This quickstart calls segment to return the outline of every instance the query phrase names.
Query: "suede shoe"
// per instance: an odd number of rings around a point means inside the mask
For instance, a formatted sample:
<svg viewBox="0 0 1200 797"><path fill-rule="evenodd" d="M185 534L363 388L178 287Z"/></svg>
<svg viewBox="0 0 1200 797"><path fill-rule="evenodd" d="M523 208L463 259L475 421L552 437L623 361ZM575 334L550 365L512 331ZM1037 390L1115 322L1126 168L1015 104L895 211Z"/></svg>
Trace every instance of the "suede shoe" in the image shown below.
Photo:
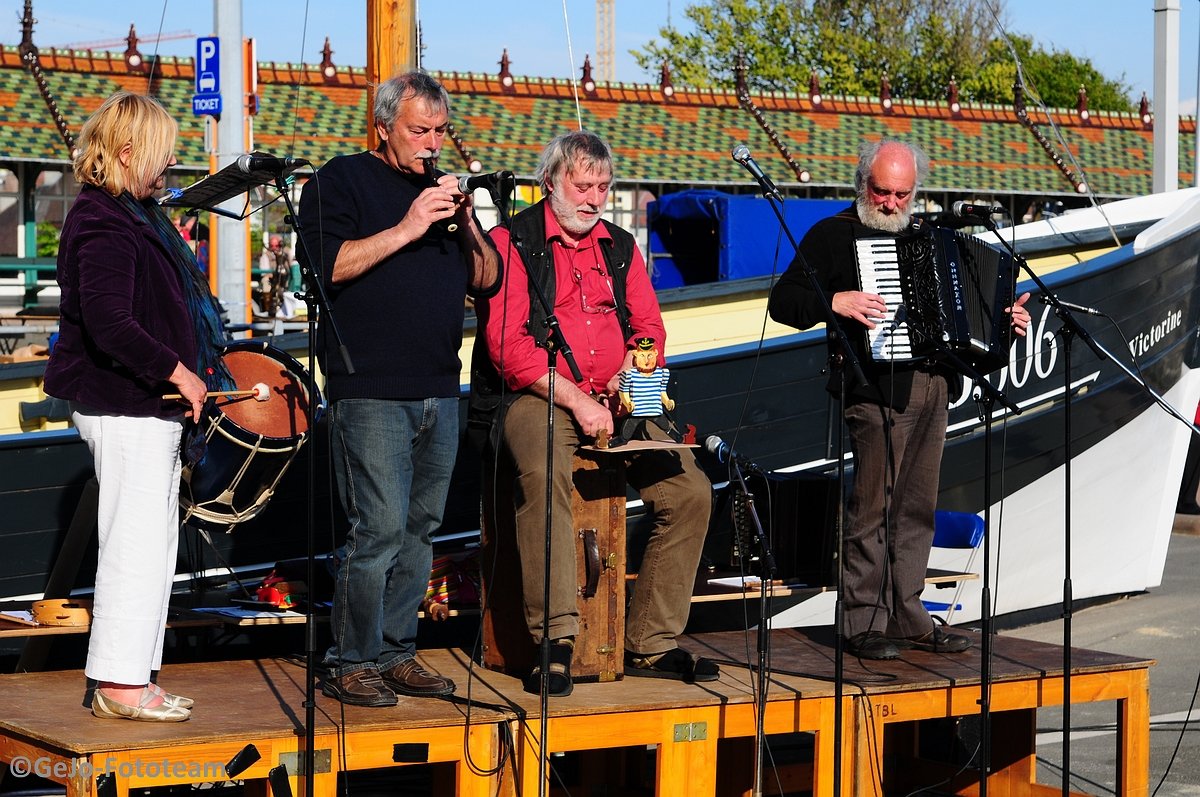
<svg viewBox="0 0 1200 797"><path fill-rule="evenodd" d="M345 704L369 707L382 707L395 706L398 702L396 696L382 681L378 672L372 669L354 670L342 676L330 676L322 684L322 693Z"/></svg>
<svg viewBox="0 0 1200 797"><path fill-rule="evenodd" d="M894 638L890 640L898 649L913 649L937 653L958 653L966 651L972 644L971 639L963 635L950 633L937 626L923 635L905 638Z"/></svg>
<svg viewBox="0 0 1200 797"><path fill-rule="evenodd" d="M451 695L455 690L455 683L450 679L428 672L413 658L409 658L385 670L380 671L380 677L387 688L399 695L419 697L434 697Z"/></svg>
<svg viewBox="0 0 1200 797"><path fill-rule="evenodd" d="M861 659L880 660L888 660L898 658L900 654L898 646L878 631L867 631L854 635L846 640L846 650L849 654Z"/></svg>

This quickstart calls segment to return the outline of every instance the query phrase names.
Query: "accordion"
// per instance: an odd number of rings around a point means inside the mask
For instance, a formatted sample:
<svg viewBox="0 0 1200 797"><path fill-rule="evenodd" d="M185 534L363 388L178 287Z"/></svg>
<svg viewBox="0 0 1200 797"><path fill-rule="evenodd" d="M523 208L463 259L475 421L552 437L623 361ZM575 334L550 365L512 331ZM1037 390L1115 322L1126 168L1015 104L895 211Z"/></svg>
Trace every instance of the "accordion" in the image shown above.
<svg viewBox="0 0 1200 797"><path fill-rule="evenodd" d="M1011 305L1014 297L1015 267L1011 254L972 237L947 228L934 228L898 238L863 238L854 242L860 289L883 296L886 307L885 319L866 332L868 349L875 361L898 362L932 358L946 361L953 369L956 359L981 373L989 373L1007 365L1012 338L1011 317L1003 310Z"/></svg>

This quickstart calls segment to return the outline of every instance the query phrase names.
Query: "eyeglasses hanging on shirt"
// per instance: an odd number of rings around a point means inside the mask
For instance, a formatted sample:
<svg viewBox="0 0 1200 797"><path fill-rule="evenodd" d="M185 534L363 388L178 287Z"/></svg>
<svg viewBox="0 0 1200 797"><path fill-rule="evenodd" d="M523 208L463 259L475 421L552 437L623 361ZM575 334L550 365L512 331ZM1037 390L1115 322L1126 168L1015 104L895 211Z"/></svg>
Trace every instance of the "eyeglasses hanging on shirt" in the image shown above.
<svg viewBox="0 0 1200 797"><path fill-rule="evenodd" d="M611 280L604 267L599 264L595 264L591 267L582 270L572 264L571 271L580 293L582 308L584 313L602 315L615 311L615 297Z"/></svg>

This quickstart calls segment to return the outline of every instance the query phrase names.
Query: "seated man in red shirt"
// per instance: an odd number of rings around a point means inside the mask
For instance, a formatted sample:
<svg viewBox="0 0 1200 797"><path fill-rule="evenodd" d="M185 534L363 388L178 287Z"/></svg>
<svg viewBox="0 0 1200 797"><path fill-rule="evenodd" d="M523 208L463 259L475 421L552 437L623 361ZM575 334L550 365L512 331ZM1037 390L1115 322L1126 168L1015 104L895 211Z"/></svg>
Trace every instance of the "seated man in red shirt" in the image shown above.
<svg viewBox="0 0 1200 797"><path fill-rule="evenodd" d="M549 694L566 696L571 690L570 662L578 627L576 568L571 511L573 451L603 432L612 436L620 373L632 368L637 339L647 337L657 342L657 361L663 364L664 322L641 255L630 233L601 219L612 182L612 155L606 143L593 133L580 131L557 136L543 151L536 175L547 197L514 218L510 229L497 228L489 232L505 264L503 290L477 308L490 360L510 391L492 437L516 471L514 494L517 539L528 630L539 645L544 633L551 639ZM716 680L717 665L679 650L676 641L688 618L691 591L708 524L711 485L688 448L641 452L628 458L627 482L638 490L654 521L627 616L625 646L625 675L696 681ZM548 373L544 308L533 297L529 274L537 278L582 373L582 381L574 383L567 368L556 369L553 466L547 475L546 452ZM554 503L549 607L542 606L547 477L551 480ZM541 675L537 667L524 683L527 691L538 692ZM667 433L650 423L645 430L650 439L669 441Z"/></svg>

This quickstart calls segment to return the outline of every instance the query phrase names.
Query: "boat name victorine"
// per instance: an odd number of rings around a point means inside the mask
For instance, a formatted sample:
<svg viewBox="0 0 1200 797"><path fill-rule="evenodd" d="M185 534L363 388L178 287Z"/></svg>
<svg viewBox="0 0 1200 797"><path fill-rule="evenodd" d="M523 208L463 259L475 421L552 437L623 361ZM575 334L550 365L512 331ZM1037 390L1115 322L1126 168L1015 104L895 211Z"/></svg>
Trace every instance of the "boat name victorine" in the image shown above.
<svg viewBox="0 0 1200 797"><path fill-rule="evenodd" d="M1170 311L1164 319L1146 331L1135 335L1128 345L1132 354L1136 357L1146 354L1172 332L1182 325L1182 310Z"/></svg>
<svg viewBox="0 0 1200 797"><path fill-rule="evenodd" d="M1038 381L1046 379L1053 372L1058 356L1059 344L1054 330L1047 329L1047 324L1055 317L1051 308L1047 307L1042 312L1036 323L1031 325L1027 336L1017 339L1010 348L1008 365L996 372L985 377L999 390L1023 388L1033 380ZM1128 345L1134 357L1144 356L1183 325L1183 309L1175 309L1168 312L1162 320L1146 330L1135 335ZM972 397L972 382L968 377L963 377L960 391L950 405L951 409L959 407Z"/></svg>

